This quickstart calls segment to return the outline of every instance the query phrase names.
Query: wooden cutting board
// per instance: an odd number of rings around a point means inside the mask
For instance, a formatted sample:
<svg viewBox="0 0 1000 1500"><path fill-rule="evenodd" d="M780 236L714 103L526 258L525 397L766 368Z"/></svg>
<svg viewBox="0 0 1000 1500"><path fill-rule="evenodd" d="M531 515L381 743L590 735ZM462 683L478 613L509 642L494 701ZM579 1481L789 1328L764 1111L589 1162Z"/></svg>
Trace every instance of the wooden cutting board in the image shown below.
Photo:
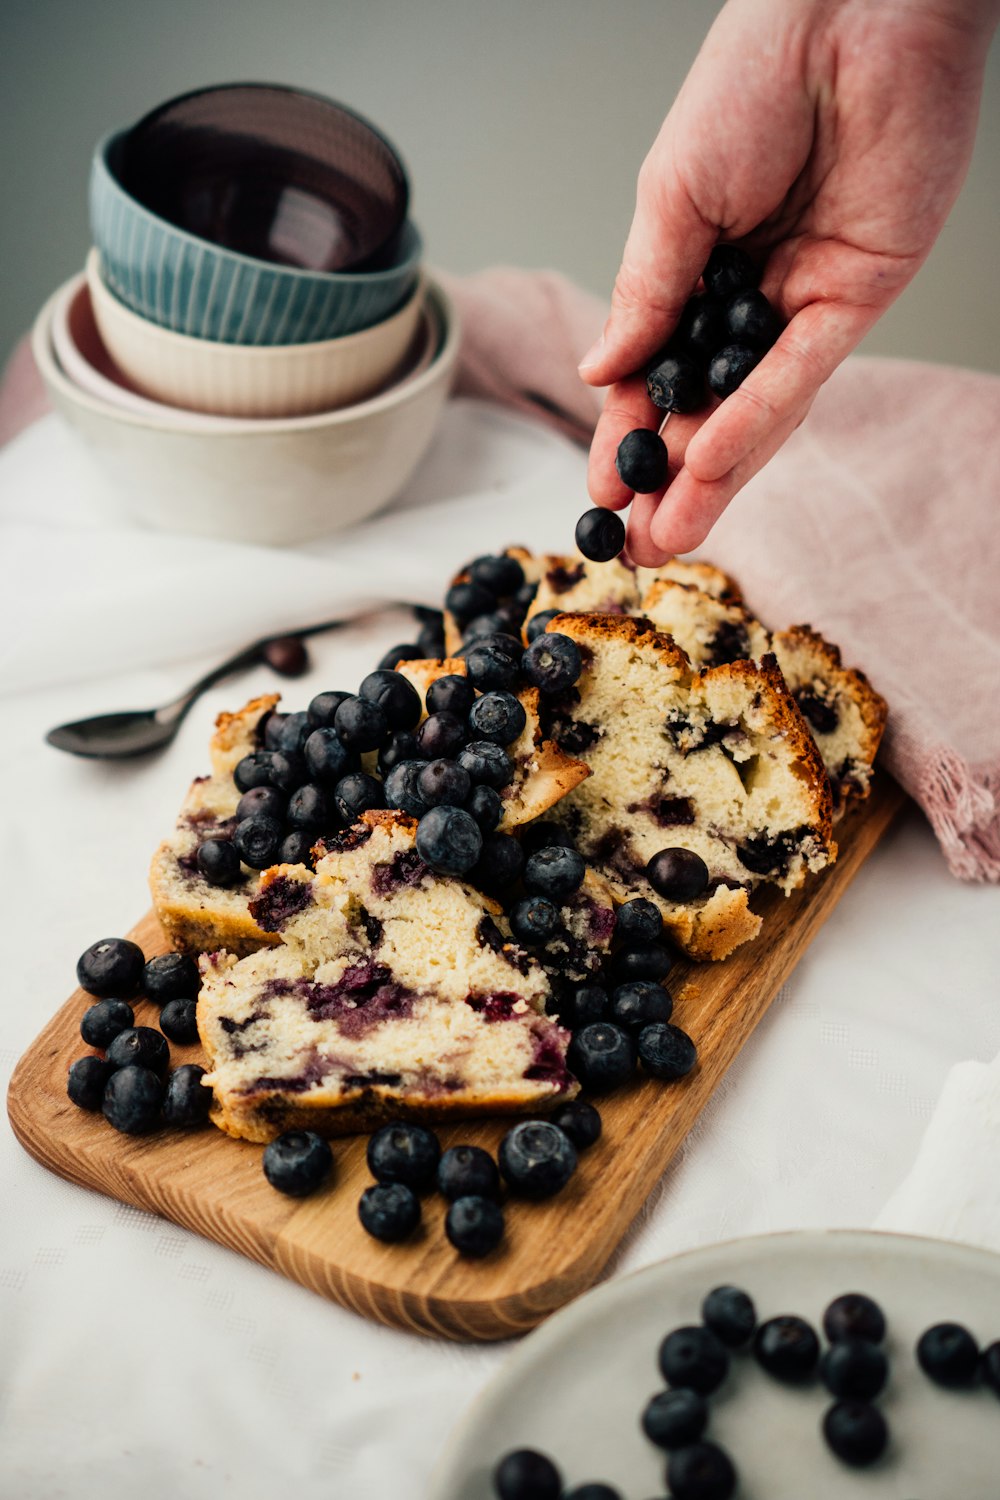
<svg viewBox="0 0 1000 1500"><path fill-rule="evenodd" d="M286 1198L271 1188L261 1172L262 1147L230 1139L211 1127L195 1132L162 1130L145 1137L127 1137L69 1101L65 1090L68 1066L88 1050L79 1037L80 1016L93 999L78 989L49 1023L13 1071L7 1108L16 1137L37 1160L61 1176L177 1222L238 1251L365 1316L424 1333L466 1340L498 1340L525 1331L594 1283L733 1059L905 800L895 783L879 775L869 800L837 827L838 862L790 899L771 892L754 905L766 915L762 935L720 964L677 963L668 982L676 1001L674 1018L697 1042L699 1062L691 1076L676 1084L640 1080L599 1102L605 1130L598 1144L580 1156L580 1167L564 1192L543 1204L509 1200L505 1242L481 1262L459 1258L443 1234L445 1202L436 1192L424 1196L422 1228L405 1245L382 1246L363 1231L356 1215L359 1196L369 1183L364 1138L335 1141L333 1179L305 1201ZM510 1121L456 1124L439 1130L443 1148L461 1141L480 1144L494 1153ZM150 957L169 948L153 912L128 934ZM199 1061L199 1048L171 1046L172 1063ZM156 1025L156 1008L144 1000L136 1003L137 1023Z"/></svg>

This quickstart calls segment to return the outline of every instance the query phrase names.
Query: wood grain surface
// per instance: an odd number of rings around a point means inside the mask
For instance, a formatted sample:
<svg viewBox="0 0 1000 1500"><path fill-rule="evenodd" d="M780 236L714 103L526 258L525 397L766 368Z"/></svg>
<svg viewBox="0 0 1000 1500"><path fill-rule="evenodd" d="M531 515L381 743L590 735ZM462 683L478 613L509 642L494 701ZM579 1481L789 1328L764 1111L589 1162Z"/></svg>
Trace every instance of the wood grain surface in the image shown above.
<svg viewBox="0 0 1000 1500"><path fill-rule="evenodd" d="M905 799L889 778L877 776L871 798L838 826L839 860L790 899L770 892L754 905L766 915L761 936L720 964L678 963L667 982L676 999L674 1018L697 1042L699 1062L691 1076L676 1084L640 1080L598 1102L605 1128L600 1143L581 1155L579 1169L564 1192L546 1203L508 1202L506 1240L484 1261L463 1260L443 1234L445 1201L435 1193L424 1196L422 1228L405 1245L383 1246L363 1232L357 1217L357 1199L371 1180L365 1161L366 1138L334 1141L334 1176L322 1190L306 1200L287 1199L269 1186L261 1170L261 1147L227 1138L212 1127L193 1132L164 1129L141 1138L118 1134L102 1118L73 1106L66 1094L67 1067L88 1050L79 1037L80 1016L93 999L77 989L36 1040L13 1071L7 1110L18 1139L38 1161L63 1177L179 1223L240 1252L365 1316L422 1333L466 1340L495 1340L524 1332L593 1284L729 1066ZM440 1129L442 1146L471 1141L495 1152L508 1122L467 1122ZM169 947L152 912L129 933L149 957ZM171 1045L172 1063L199 1061L199 1048ZM157 1010L145 1000L135 1003L138 1024L156 1024Z"/></svg>

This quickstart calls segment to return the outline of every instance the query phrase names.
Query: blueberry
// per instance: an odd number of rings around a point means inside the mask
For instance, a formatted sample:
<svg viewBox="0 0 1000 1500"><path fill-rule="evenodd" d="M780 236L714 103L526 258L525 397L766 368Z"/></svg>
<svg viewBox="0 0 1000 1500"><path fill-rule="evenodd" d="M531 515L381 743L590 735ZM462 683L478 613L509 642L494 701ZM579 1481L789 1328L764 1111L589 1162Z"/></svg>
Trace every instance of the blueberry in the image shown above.
<svg viewBox="0 0 1000 1500"><path fill-rule="evenodd" d="M291 829L311 832L327 828L335 821L331 800L325 790L315 783L306 783L295 791L289 800L286 817ZM277 848L273 854L277 858Z"/></svg>
<svg viewBox="0 0 1000 1500"><path fill-rule="evenodd" d="M757 1319L754 1303L747 1293L741 1289L730 1285L722 1285L711 1290L703 1300L701 1310L703 1322L728 1348L740 1348L747 1344L755 1332Z"/></svg>
<svg viewBox="0 0 1000 1500"><path fill-rule="evenodd" d="M585 1087L594 1092L607 1091L627 1082L634 1073L636 1054L634 1043L626 1031L612 1022L602 1021L584 1026L574 1034L567 1053L567 1063L573 1073Z"/></svg>
<svg viewBox="0 0 1000 1500"><path fill-rule="evenodd" d="M403 662L422 659L423 653L416 644L405 643L393 646L384 654L378 664L379 670L394 670Z"/></svg>
<svg viewBox="0 0 1000 1500"><path fill-rule="evenodd" d="M482 853L469 878L479 887L488 892L503 892L520 876L524 865L524 857L518 840L511 835L498 832L483 837Z"/></svg>
<svg viewBox="0 0 1000 1500"><path fill-rule="evenodd" d="M565 1132L578 1151L586 1149L595 1143L600 1137L602 1130L601 1116L594 1106L581 1100L574 1100L563 1104L552 1116L552 1123Z"/></svg>
<svg viewBox="0 0 1000 1500"><path fill-rule="evenodd" d="M468 736L465 724L458 716L450 712L443 711L428 715L416 732L418 753L423 759L452 758L457 757Z"/></svg>
<svg viewBox="0 0 1000 1500"><path fill-rule="evenodd" d="M626 434L618 446L615 463L617 473L627 487L640 494L652 493L666 485L668 477L668 450L663 440L656 431L644 428L638 428Z"/></svg>
<svg viewBox="0 0 1000 1500"><path fill-rule="evenodd" d="M528 622L525 628L525 633L529 643L533 643L537 638L547 630L547 626L563 612L558 609L550 609L536 613ZM603 510L596 513L602 516L612 514Z"/></svg>
<svg viewBox="0 0 1000 1500"><path fill-rule="evenodd" d="M237 822L258 815L265 815L280 821L286 816L288 800L285 794L274 786L257 786L242 795L236 807L235 816Z"/></svg>
<svg viewBox="0 0 1000 1500"><path fill-rule="evenodd" d="M410 1187L397 1183L378 1183L369 1187L362 1193L358 1207L359 1218L365 1230L375 1238L386 1243L398 1242L409 1236L420 1222L421 1213L419 1201Z"/></svg>
<svg viewBox="0 0 1000 1500"><path fill-rule="evenodd" d="M562 1493L562 1479L559 1471L548 1457L534 1450L523 1449L510 1452L501 1459L494 1470L493 1483L498 1500L560 1500Z"/></svg>
<svg viewBox="0 0 1000 1500"><path fill-rule="evenodd" d="M499 598L509 597L524 585L525 578L522 566L516 559L505 555L489 555L478 558L471 563L468 570L471 580L480 585Z"/></svg>
<svg viewBox="0 0 1000 1500"><path fill-rule="evenodd" d="M623 983L633 980L663 980L674 964L671 954L661 943L648 943L631 943L620 948L612 958L612 970L616 980Z"/></svg>
<svg viewBox="0 0 1000 1500"><path fill-rule="evenodd" d="M435 607L415 604L411 606L415 619L422 625L430 625L442 631L444 627L444 619L442 610Z"/></svg>
<svg viewBox="0 0 1000 1500"><path fill-rule="evenodd" d="M622 1500L621 1492L617 1488L600 1481L590 1481L574 1487L564 1493L563 1500Z"/></svg>
<svg viewBox="0 0 1000 1500"><path fill-rule="evenodd" d="M507 691L491 691L478 698L469 714L469 728L477 739L484 739L502 746L508 745L519 737L526 725L526 713L519 700Z"/></svg>
<svg viewBox="0 0 1000 1500"><path fill-rule="evenodd" d="M713 393L723 399L734 393L759 362L762 356L761 351L742 344L733 343L725 346L714 355L708 367L707 378L708 384Z"/></svg>
<svg viewBox="0 0 1000 1500"><path fill-rule="evenodd" d="M83 1041L92 1047L106 1048L118 1033L134 1026L134 1012L125 1000L114 998L105 998L87 1009L81 1020L80 1031Z"/></svg>
<svg viewBox="0 0 1000 1500"><path fill-rule="evenodd" d="M662 1340L658 1353L659 1365L664 1378L669 1386L690 1388L705 1396L717 1389L728 1373L729 1357L723 1344L712 1331L700 1325L690 1325L675 1329Z"/></svg>
<svg viewBox="0 0 1000 1500"><path fill-rule="evenodd" d="M499 1147L499 1168L502 1176L512 1190L525 1197L538 1200L553 1196L565 1186L577 1167L577 1152L567 1134L549 1121L523 1120L504 1135Z"/></svg>
<svg viewBox="0 0 1000 1500"><path fill-rule="evenodd" d="M578 521L575 530L575 544L584 557L597 562L610 561L621 553L625 543L625 526L618 514L603 508L595 507L585 512ZM529 624L528 633L531 639L531 628L541 616L536 615Z"/></svg>
<svg viewBox="0 0 1000 1500"><path fill-rule="evenodd" d="M242 869L239 855L230 840L208 840L199 845L196 855L196 861L199 871L208 882L219 887L229 887L239 882L242 878Z"/></svg>
<svg viewBox="0 0 1000 1500"><path fill-rule="evenodd" d="M113 1072L112 1066L103 1059L94 1055L87 1055L76 1060L69 1069L67 1083L67 1094L72 1102L82 1108L94 1111L101 1109L106 1085Z"/></svg>
<svg viewBox="0 0 1000 1500"><path fill-rule="evenodd" d="M435 623L428 623L423 626L418 634L417 641L421 658L435 660L439 660L445 658L445 640L442 626Z"/></svg>
<svg viewBox="0 0 1000 1500"><path fill-rule="evenodd" d="M612 1017L619 1025L629 1028L641 1028L654 1023L665 1023L669 1021L673 1008L673 1000L662 985L651 980L641 979L620 984L614 989L612 997Z"/></svg>
<svg viewBox="0 0 1000 1500"><path fill-rule="evenodd" d="M204 1087L201 1081L205 1075L205 1069L198 1064L184 1064L171 1071L168 1077L163 1102L163 1119L168 1126L187 1127L202 1125L207 1121L212 1102L212 1089Z"/></svg>
<svg viewBox="0 0 1000 1500"><path fill-rule="evenodd" d="M523 673L531 683L544 693L553 694L564 692L576 683L582 670L582 658L576 643L568 636L555 632L538 635L525 652L522 659Z"/></svg>
<svg viewBox="0 0 1000 1500"><path fill-rule="evenodd" d="M175 952L154 956L145 965L142 988L148 999L154 1003L161 1004L173 999L195 996L201 990L201 979L197 964L191 956Z"/></svg>
<svg viewBox="0 0 1000 1500"><path fill-rule="evenodd" d="M647 370L646 387L650 399L658 409L674 412L695 412L705 401L704 374L698 363L687 354L672 351L660 355Z"/></svg>
<svg viewBox="0 0 1000 1500"><path fill-rule="evenodd" d="M642 1414L641 1425L647 1437L662 1449L671 1449L697 1442L701 1437L707 1425L709 1413L708 1406L703 1396L693 1389L680 1387L661 1392L651 1398Z"/></svg>
<svg viewBox="0 0 1000 1500"><path fill-rule="evenodd" d="M503 812L503 803L498 793L491 787L480 785L472 790L466 803L466 808L484 834L492 832L500 822Z"/></svg>
<svg viewBox="0 0 1000 1500"><path fill-rule="evenodd" d="M415 733L408 730L399 730L392 733L379 752L377 760L378 772L384 779L395 766L403 762L420 758Z"/></svg>
<svg viewBox="0 0 1000 1500"><path fill-rule="evenodd" d="M313 727L332 728L337 710L342 703L354 695L344 691L324 691L313 697L308 706L307 713L308 720Z"/></svg>
<svg viewBox="0 0 1000 1500"><path fill-rule="evenodd" d="M759 279L757 269L747 252L733 244L717 244L713 249L703 273L703 277L708 292L716 298L725 299L746 288L756 287Z"/></svg>
<svg viewBox="0 0 1000 1500"><path fill-rule="evenodd" d="M165 1073L169 1062L169 1048L165 1037L155 1028L144 1026L133 1026L118 1033L112 1040L106 1050L107 1061L116 1069L135 1064L149 1070L162 1077Z"/></svg>
<svg viewBox="0 0 1000 1500"><path fill-rule="evenodd" d="M492 1198L476 1195L467 1195L458 1198L450 1204L445 1217L445 1231L448 1239L458 1252L470 1258L480 1258L490 1253L502 1240L504 1229L504 1218L500 1207Z"/></svg>
<svg viewBox="0 0 1000 1500"><path fill-rule="evenodd" d="M441 1157L440 1143L432 1130L403 1121L393 1121L383 1126L370 1137L367 1146L367 1164L375 1179L383 1183L401 1183L412 1188L426 1188L433 1184Z"/></svg>
<svg viewBox="0 0 1000 1500"><path fill-rule="evenodd" d="M852 1292L838 1297L829 1304L823 1316L823 1329L831 1343L843 1339L865 1339L874 1343L882 1343L886 1330L885 1318L879 1306L869 1297L864 1294Z"/></svg>
<svg viewBox="0 0 1000 1500"><path fill-rule="evenodd" d="M548 898L535 896L520 900L510 911L509 920L512 934L519 943L529 946L543 944L555 934L560 923L558 908Z"/></svg>
<svg viewBox="0 0 1000 1500"><path fill-rule="evenodd" d="M312 848L314 840L310 833L299 830L286 835L279 847L277 859L277 863L312 865Z"/></svg>
<svg viewBox="0 0 1000 1500"><path fill-rule="evenodd" d="M474 617L490 612L495 606L497 601L495 593L480 583L470 581L454 584L448 591L445 597L445 608L453 617L461 630Z"/></svg>
<svg viewBox="0 0 1000 1500"><path fill-rule="evenodd" d="M337 783L334 793L334 803L338 814L345 824L349 825L358 820L365 811L384 808L386 801L384 784L367 772L355 771L345 776Z"/></svg>
<svg viewBox="0 0 1000 1500"><path fill-rule="evenodd" d="M272 751L278 749L278 741L287 715L279 712L275 711L265 717L258 725L257 734L260 742L265 750Z"/></svg>
<svg viewBox="0 0 1000 1500"><path fill-rule="evenodd" d="M102 1110L105 1117L114 1128L125 1134L143 1134L155 1128L159 1124L164 1091L161 1078L147 1067L134 1063L116 1069L108 1080L102 1100Z"/></svg>
<svg viewBox="0 0 1000 1500"><path fill-rule="evenodd" d="M724 1450L712 1443L702 1441L675 1450L670 1454L667 1464L667 1480L672 1500L729 1500L736 1488L737 1478L733 1464Z"/></svg>
<svg viewBox="0 0 1000 1500"><path fill-rule="evenodd" d="M646 873L651 885L663 898L684 903L696 899L705 893L709 879L708 869L703 859L693 851L680 847L671 847L661 850L650 859L646 867Z"/></svg>
<svg viewBox="0 0 1000 1500"><path fill-rule="evenodd" d="M820 1365L821 1378L831 1394L837 1397L847 1397L865 1401L873 1398L883 1389L888 1375L888 1361L879 1346L868 1341L846 1339L834 1343L823 1354Z"/></svg>
<svg viewBox="0 0 1000 1500"><path fill-rule="evenodd" d="M557 900L565 898L579 889L586 871L586 865L581 855L576 850L560 845L535 850L528 858L524 870L524 885L529 892Z"/></svg>
<svg viewBox="0 0 1000 1500"><path fill-rule="evenodd" d="M430 809L419 821L416 836L416 849L421 859L439 874L459 876L469 873L477 863L483 850L483 836L474 819L462 809L449 806L438 806Z"/></svg>
<svg viewBox="0 0 1000 1500"><path fill-rule="evenodd" d="M261 816L244 819L233 831L232 846L244 863L254 869L262 870L275 863L283 835L282 825L273 819Z"/></svg>
<svg viewBox="0 0 1000 1500"><path fill-rule="evenodd" d="M610 999L607 989L598 984L586 984L576 988L570 996L567 1019L569 1025L578 1030L586 1026L608 1019L610 1014Z"/></svg>
<svg viewBox="0 0 1000 1500"><path fill-rule="evenodd" d="M402 811L415 818L420 819L428 809L417 789L417 781L425 763L420 760L400 763L391 770L384 783L384 795L388 807Z"/></svg>
<svg viewBox="0 0 1000 1500"><path fill-rule="evenodd" d="M853 1467L865 1467L876 1461L883 1453L888 1441L888 1428L882 1413L874 1406L862 1401L844 1400L833 1404L825 1414L822 1425L823 1435L831 1451L844 1462Z"/></svg>
<svg viewBox="0 0 1000 1500"><path fill-rule="evenodd" d="M522 843L526 857L542 848L559 847L575 849L576 845L572 836L564 826L550 820L541 819L526 825L520 830Z"/></svg>
<svg viewBox="0 0 1000 1500"><path fill-rule="evenodd" d="M916 1346L917 1359L925 1374L938 1385L953 1388L972 1384L978 1372L979 1349L972 1335L961 1325L946 1322L929 1327L921 1336Z"/></svg>
<svg viewBox="0 0 1000 1500"><path fill-rule="evenodd" d="M462 639L463 647L467 647L482 639L504 631L506 624L505 616L497 610L475 617L464 629Z"/></svg>
<svg viewBox="0 0 1000 1500"><path fill-rule="evenodd" d="M635 898L621 905L616 912L615 936L626 941L643 943L656 941L661 937L663 923L660 911L653 903L644 898Z"/></svg>
<svg viewBox="0 0 1000 1500"><path fill-rule="evenodd" d="M356 758L341 741L333 726L324 726L314 730L306 740L303 753L308 771L315 782L324 785L334 785L356 765Z"/></svg>
<svg viewBox="0 0 1000 1500"><path fill-rule="evenodd" d="M79 986L89 993L102 997L130 997L140 989L145 963L145 958L140 947L128 939L110 938L97 941L86 949L77 961L76 974Z"/></svg>
<svg viewBox="0 0 1000 1500"><path fill-rule="evenodd" d="M287 755L298 755L302 750L305 742L314 727L311 722L307 710L286 715L277 738L276 750Z"/></svg>
<svg viewBox="0 0 1000 1500"><path fill-rule="evenodd" d="M234 768L233 777L236 786L241 793L246 793L258 787L273 785L272 774L274 751L265 750L251 753L241 759Z"/></svg>
<svg viewBox="0 0 1000 1500"><path fill-rule="evenodd" d="M513 602L521 612L522 618L533 603L537 595L538 584L526 582L515 593Z"/></svg>
<svg viewBox="0 0 1000 1500"><path fill-rule="evenodd" d="M760 1324L754 1337L753 1352L758 1362L767 1373L778 1379L788 1382L800 1382L812 1376L819 1357L819 1342L813 1328L803 1319L795 1315L782 1315L768 1320Z"/></svg>
<svg viewBox="0 0 1000 1500"><path fill-rule="evenodd" d="M196 1022L197 1002L190 998L179 998L169 1001L164 1005L160 1014L160 1027L164 1035L177 1044L188 1045L196 1043L199 1035Z"/></svg>
<svg viewBox="0 0 1000 1500"><path fill-rule="evenodd" d="M457 763L467 771L474 786L484 785L500 791L509 784L514 775L514 766L504 748L490 741L479 739L471 742L460 749L456 757Z"/></svg>
<svg viewBox="0 0 1000 1500"><path fill-rule="evenodd" d="M426 762L417 779L417 791L429 807L442 805L460 807L465 805L471 792L471 778L466 770L453 761L441 759Z"/></svg>
<svg viewBox="0 0 1000 1500"><path fill-rule="evenodd" d="M498 1198L500 1191L500 1180L497 1165L492 1156L482 1148L472 1145L457 1145L444 1152L437 1166L437 1186L442 1195L450 1201L467 1196Z"/></svg>
<svg viewBox="0 0 1000 1500"><path fill-rule="evenodd" d="M378 749L386 739L390 728L386 715L379 705L365 698L355 697L347 700L338 707L334 723L337 734L346 747L361 752Z"/></svg>
<svg viewBox="0 0 1000 1500"><path fill-rule="evenodd" d="M283 1133L266 1145L262 1159L263 1173L272 1187L289 1196L304 1197L318 1189L331 1173L333 1162L332 1153L329 1143L313 1131L293 1130Z"/></svg>
<svg viewBox="0 0 1000 1500"><path fill-rule="evenodd" d="M460 719L465 719L475 700L475 689L466 677L458 674L446 674L433 682L427 690L426 701L428 715L446 711Z"/></svg>
<svg viewBox="0 0 1000 1500"><path fill-rule="evenodd" d="M292 792L309 779L308 768L303 754L278 750L271 755L270 772L271 784L288 793Z"/></svg>
<svg viewBox="0 0 1000 1500"><path fill-rule="evenodd" d="M995 1341L983 1350L981 1361L981 1372L983 1381L1000 1397L1000 1341Z"/></svg>
<svg viewBox="0 0 1000 1500"><path fill-rule="evenodd" d="M726 312L729 336L725 341L763 349L771 348L784 327L781 318L764 293L757 289L751 288L738 293L728 301Z"/></svg>
<svg viewBox="0 0 1000 1500"><path fill-rule="evenodd" d="M413 730L419 721L422 713L421 698L415 687L401 674L395 671L381 669L366 675L359 688L360 697L375 704L381 709L390 730Z"/></svg>
<svg viewBox="0 0 1000 1500"><path fill-rule="evenodd" d="M469 678L476 688L484 693L495 689L508 690L517 686L520 665L510 655L487 642L478 642L464 653Z"/></svg>
<svg viewBox="0 0 1000 1500"><path fill-rule="evenodd" d="M675 331L674 341L704 364L713 353L727 341L727 328L724 304L709 296L697 295L690 299L684 308Z"/></svg>

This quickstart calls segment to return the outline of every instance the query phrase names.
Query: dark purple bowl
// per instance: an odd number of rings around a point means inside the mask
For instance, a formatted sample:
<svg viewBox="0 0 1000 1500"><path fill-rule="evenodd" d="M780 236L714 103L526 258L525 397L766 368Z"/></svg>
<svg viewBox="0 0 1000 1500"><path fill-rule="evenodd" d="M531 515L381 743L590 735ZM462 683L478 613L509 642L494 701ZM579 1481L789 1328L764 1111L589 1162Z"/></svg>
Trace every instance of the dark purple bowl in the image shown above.
<svg viewBox="0 0 1000 1500"><path fill-rule="evenodd" d="M271 263L322 272L373 270L392 265L408 210L409 186L405 168L391 144L367 121L333 100L288 87L265 84L228 84L196 90L162 104L141 119L124 137L116 171L123 188L147 209L192 234L233 251Z"/></svg>

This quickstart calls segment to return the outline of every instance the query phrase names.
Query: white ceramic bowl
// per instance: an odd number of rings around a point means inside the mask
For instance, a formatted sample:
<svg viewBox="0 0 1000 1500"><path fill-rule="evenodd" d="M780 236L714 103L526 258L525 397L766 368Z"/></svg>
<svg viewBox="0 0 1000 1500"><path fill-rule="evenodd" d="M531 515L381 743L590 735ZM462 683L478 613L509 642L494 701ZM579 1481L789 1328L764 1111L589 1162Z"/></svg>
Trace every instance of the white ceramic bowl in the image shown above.
<svg viewBox="0 0 1000 1500"><path fill-rule="evenodd" d="M260 346L216 342L169 330L137 314L116 297L103 280L99 251L92 248L87 257L86 275L96 322L103 342L114 361L141 392L170 405L222 415L259 418L285 417L325 412L362 401L383 387L404 362L418 326L423 302L423 282L420 278L405 304L385 320L360 331L332 339L302 344Z"/></svg>
<svg viewBox="0 0 1000 1500"><path fill-rule="evenodd" d="M82 389L66 376L55 357L51 339L53 310L65 287L56 292L38 314L32 332L32 351L53 405L80 435L108 475L107 505L117 515L155 529L269 545L291 544L327 535L363 520L389 503L406 483L430 444L453 377L460 337L457 316L443 289L428 275L426 301L442 333L434 356L424 372L348 409L306 417L264 421L213 418L211 429L163 415L129 412Z"/></svg>
<svg viewBox="0 0 1000 1500"><path fill-rule="evenodd" d="M51 318L51 338L56 359L63 372L81 391L97 397L102 402L176 426L197 430L212 430L222 424L253 427L255 420L217 416L162 403L141 394L108 353L97 327L85 275L81 273L63 286L56 295ZM428 367L437 350L441 332L435 308L424 298L418 328L401 368L394 371L387 385L402 384L414 378Z"/></svg>

